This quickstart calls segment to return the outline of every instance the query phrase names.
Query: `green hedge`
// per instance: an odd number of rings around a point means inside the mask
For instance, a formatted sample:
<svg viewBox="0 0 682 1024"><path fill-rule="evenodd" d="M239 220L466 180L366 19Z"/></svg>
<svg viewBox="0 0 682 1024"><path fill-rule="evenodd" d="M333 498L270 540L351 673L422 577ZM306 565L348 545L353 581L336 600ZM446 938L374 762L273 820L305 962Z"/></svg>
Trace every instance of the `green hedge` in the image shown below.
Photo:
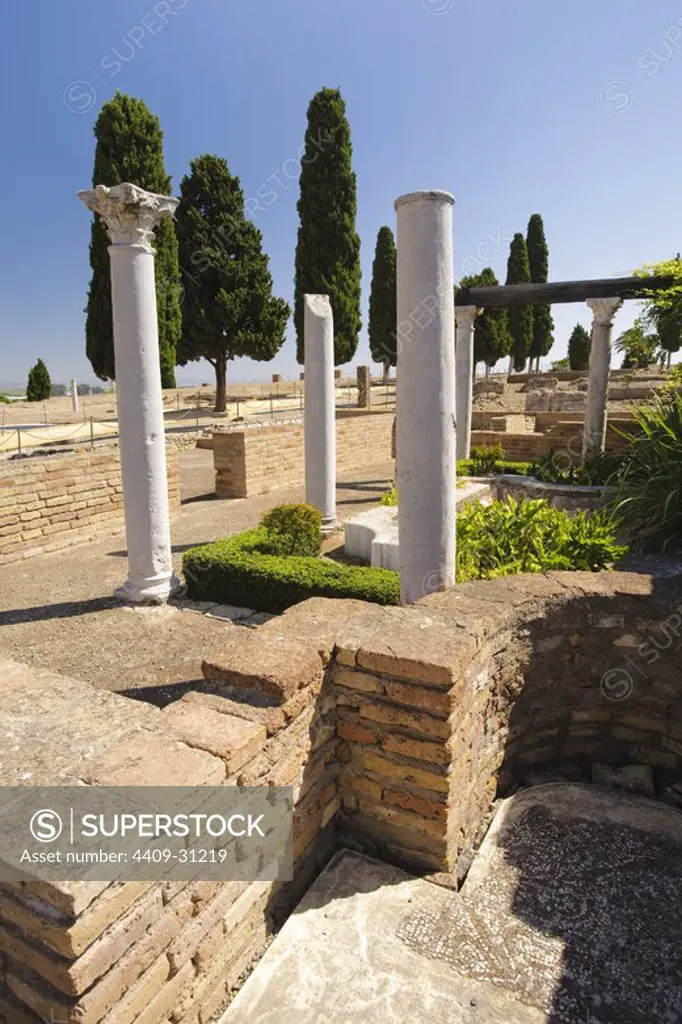
<svg viewBox="0 0 682 1024"><path fill-rule="evenodd" d="M496 464L494 475L505 474L519 475L521 476L532 475L531 471L533 463L526 461L511 461L503 460ZM459 460L456 465L457 475L462 477L477 475L474 470L475 464L474 460L469 459L467 460Z"/></svg>
<svg viewBox="0 0 682 1024"><path fill-rule="evenodd" d="M263 553L268 544L268 536L264 528L260 527L223 540L193 548L186 552L182 561L189 597L248 607L273 613L280 613L290 606L314 596L361 599L381 604L399 604L399 578L397 573L389 570L338 563L312 557L288 556L284 557Z"/></svg>

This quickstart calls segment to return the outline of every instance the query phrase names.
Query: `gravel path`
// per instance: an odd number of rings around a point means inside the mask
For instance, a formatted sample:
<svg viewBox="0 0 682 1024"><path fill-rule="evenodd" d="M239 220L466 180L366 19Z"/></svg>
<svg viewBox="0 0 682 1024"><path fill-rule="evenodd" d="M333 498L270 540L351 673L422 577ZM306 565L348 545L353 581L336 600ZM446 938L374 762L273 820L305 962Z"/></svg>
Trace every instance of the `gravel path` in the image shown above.
<svg viewBox="0 0 682 1024"><path fill-rule="evenodd" d="M199 678L201 657L220 644L226 630L244 628L172 607L134 608L122 605L110 595L125 577L126 557L123 532L105 541L47 555L0 568L0 653L6 657L88 681L99 688L122 691L172 684L167 691L186 689L188 683ZM279 490L249 499L217 500L213 495L212 451L198 449L180 453L182 513L172 525L173 561L176 572L180 573L183 552L188 548L256 525L265 510L279 503L303 500L303 488ZM339 481L337 495L339 518L346 519L374 503L391 482L393 463Z"/></svg>

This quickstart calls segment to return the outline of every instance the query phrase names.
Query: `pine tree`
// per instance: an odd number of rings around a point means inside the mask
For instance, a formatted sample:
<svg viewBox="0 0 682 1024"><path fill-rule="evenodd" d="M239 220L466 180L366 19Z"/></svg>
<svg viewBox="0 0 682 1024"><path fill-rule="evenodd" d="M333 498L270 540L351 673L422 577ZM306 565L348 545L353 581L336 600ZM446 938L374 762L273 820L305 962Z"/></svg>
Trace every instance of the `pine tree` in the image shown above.
<svg viewBox="0 0 682 1024"><path fill-rule="evenodd" d="M42 359L38 359L35 365L30 369L27 382L26 395L28 401L43 401L51 397L51 381L49 373L45 364Z"/></svg>
<svg viewBox="0 0 682 1024"><path fill-rule="evenodd" d="M190 174L182 180L176 222L183 276L183 333L177 354L179 364L205 357L214 368L216 377L216 411L225 411L227 362L235 357L246 356L259 361L271 360L282 345L290 310L286 301L273 297L268 257L262 250L262 233L244 216L244 195L238 177L231 175L225 159L206 153L190 163Z"/></svg>
<svg viewBox="0 0 682 1024"><path fill-rule="evenodd" d="M578 323L573 330L569 339L568 350L569 365L571 370L580 371L586 371L589 367L589 363L591 344L591 335L582 325Z"/></svg>
<svg viewBox="0 0 682 1024"><path fill-rule="evenodd" d="M509 328L512 343L511 348L514 369L519 373L525 368L533 339L533 310L529 305L519 307L511 307L508 312ZM530 271L528 253L525 238L521 233L516 233L511 243L508 263L506 285L530 283Z"/></svg>
<svg viewBox="0 0 682 1024"><path fill-rule="evenodd" d="M531 283L546 283L548 279L548 262L549 252L545 236L542 216L534 213L529 220L527 235L527 245ZM529 352L531 363L535 361L538 370L540 358L548 355L554 342L553 331L554 325L550 305L532 306L533 320L533 338Z"/></svg>
<svg viewBox="0 0 682 1024"><path fill-rule="evenodd" d="M482 362L489 368L495 365L498 360L509 354L511 347L507 309L484 308L475 321L474 330L474 364ZM485 267L479 274L467 276L460 281L459 288L467 288L499 285L498 279L491 267Z"/></svg>
<svg viewBox="0 0 682 1024"><path fill-rule="evenodd" d="M383 363L385 376L389 373L389 366L396 366L397 358L396 250L393 233L389 227L383 225L378 233L372 271L372 277L369 307L369 343L371 355L374 362Z"/></svg>
<svg viewBox="0 0 682 1024"><path fill-rule="evenodd" d="M102 184L110 186L129 181L147 190L163 194L170 194L171 180L165 173L163 157L163 135L158 118L150 113L144 102L117 92L101 109L94 128L96 143L92 185ZM108 249L110 240L102 220L96 214L92 226L90 253L92 275L88 297L86 324L86 352L96 375L103 380L115 378L109 258ZM163 218L156 228L154 246L156 250L155 269L162 387L175 387L175 354L181 331L180 289L177 240L172 218Z"/></svg>
<svg viewBox="0 0 682 1024"><path fill-rule="evenodd" d="M324 88L314 96L308 108L308 120L300 181L300 196L297 207L300 221L295 258L295 302L294 317L297 339L297 360L304 363L304 321L303 296L307 293L327 294L330 299L334 320L335 365L344 364L351 360L356 351L361 323L360 303L361 291L360 243L355 227L357 202L356 195L356 176L352 169L352 150L349 125L345 113L345 105L339 90Z"/></svg>

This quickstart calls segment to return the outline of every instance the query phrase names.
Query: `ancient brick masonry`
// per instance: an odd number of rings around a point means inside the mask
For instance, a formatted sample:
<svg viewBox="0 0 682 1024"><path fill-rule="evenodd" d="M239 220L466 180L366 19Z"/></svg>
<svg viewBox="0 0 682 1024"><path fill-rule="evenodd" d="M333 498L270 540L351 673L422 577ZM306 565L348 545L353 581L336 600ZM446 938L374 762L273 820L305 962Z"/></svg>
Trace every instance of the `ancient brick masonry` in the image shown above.
<svg viewBox="0 0 682 1024"><path fill-rule="evenodd" d="M223 498L244 497L268 492L281 488L302 485L304 478L303 422L292 423L250 426L214 433L213 441L217 496ZM337 473L372 467L391 458L391 434L393 414L384 412L368 413L354 412L346 416L337 415Z"/></svg>
<svg viewBox="0 0 682 1024"><path fill-rule="evenodd" d="M295 874L293 883L107 883L0 886L0 1016L14 1024L37 1024L39 1018L77 1024L206 1024L225 1006L235 983L335 849L347 845L419 872L439 872L441 881L455 886L485 828L494 800L544 769L584 778L592 762L650 765L658 785L679 777L682 764L682 583L623 573L553 573L464 585L406 608L384 608L355 601L309 600L255 630L231 626L219 651L205 653L202 685L162 710L33 668L0 661L0 717L4 726L0 785L15 784L30 772L31 784L188 785L293 785L295 797L294 838Z"/></svg>
<svg viewBox="0 0 682 1024"><path fill-rule="evenodd" d="M117 532L123 524L123 502L119 451L113 448L90 452L3 462L0 479L0 565L97 539L109 532ZM167 453L169 498L172 514L179 511L180 501L179 473L176 453L170 448Z"/></svg>

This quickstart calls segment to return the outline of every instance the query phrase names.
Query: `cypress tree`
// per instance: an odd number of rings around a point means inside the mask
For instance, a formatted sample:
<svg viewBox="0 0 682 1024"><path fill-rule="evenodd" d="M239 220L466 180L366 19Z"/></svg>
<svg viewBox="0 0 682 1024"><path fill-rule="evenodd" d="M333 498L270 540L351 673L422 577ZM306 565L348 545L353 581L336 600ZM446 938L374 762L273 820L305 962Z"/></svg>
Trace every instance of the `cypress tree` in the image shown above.
<svg viewBox="0 0 682 1024"><path fill-rule="evenodd" d="M170 194L172 180L165 173L163 157L163 135L158 118L151 113L142 101L117 92L101 109L93 130L97 139L93 171L93 187L99 184L110 186L129 181L147 190L163 194ZM109 259L108 248L110 241L102 220L95 214L91 232L90 259L92 274L88 297L86 323L86 353L97 376L103 380L115 378ZM163 388L175 387L175 351L181 332L180 293L177 240L172 218L163 218L154 231L156 252L155 267L161 374Z"/></svg>
<svg viewBox="0 0 682 1024"><path fill-rule="evenodd" d="M482 362L489 368L495 365L497 361L510 353L511 341L507 309L488 308L484 307L474 323L474 364ZM491 267L485 267L479 274L467 276L460 281L459 288L467 288L485 286L495 286L500 283Z"/></svg>
<svg viewBox="0 0 682 1024"><path fill-rule="evenodd" d="M509 330L511 338L511 353L514 369L520 373L525 368L533 339L533 312L531 306L511 307L508 312ZM511 243L507 269L507 275L506 284L530 283L530 271L527 247L524 236L520 233L516 233Z"/></svg>
<svg viewBox="0 0 682 1024"><path fill-rule="evenodd" d="M192 161L189 175L182 179L176 222L184 280L183 301L183 334L178 350L178 363L206 358L214 368L216 379L216 411L225 411L227 362L234 357L246 356L259 361L271 360L282 345L290 310L286 301L273 297L268 257L263 253L261 232L244 216L244 195L238 177L231 175L225 159L206 153Z"/></svg>
<svg viewBox="0 0 682 1024"><path fill-rule="evenodd" d="M384 375L388 375L389 366L395 366L397 361L396 249L393 233L389 227L383 225L378 233L372 271L372 277L369 307L369 345L373 361L384 365Z"/></svg>
<svg viewBox="0 0 682 1024"><path fill-rule="evenodd" d="M568 350L568 354L569 366L571 370L584 371L589 368L589 363L591 344L591 335L582 325L578 323L573 330L569 339Z"/></svg>
<svg viewBox="0 0 682 1024"><path fill-rule="evenodd" d="M42 359L38 359L36 363L29 371L26 392L27 401L42 401L51 397L51 381L49 373L45 364Z"/></svg>
<svg viewBox="0 0 682 1024"><path fill-rule="evenodd" d="M531 283L546 283L548 279L548 262L549 252L545 236L542 216L534 213L529 220L527 235L527 245ZM535 361L538 370L540 358L548 355L554 342L553 333L554 324L550 305L532 306L533 322L533 337L529 353L531 362Z"/></svg>
<svg viewBox="0 0 682 1024"><path fill-rule="evenodd" d="M338 89L324 88L314 96L308 108L308 120L300 180L300 196L298 202L299 224L295 261L295 300L294 317L297 340L297 360L304 363L303 296L307 293L327 294L330 298L334 319L335 365L347 363L356 352L361 324L360 304L361 290L360 241L355 229L356 211L356 176L352 169L352 151L350 129L345 113L345 104Z"/></svg>

